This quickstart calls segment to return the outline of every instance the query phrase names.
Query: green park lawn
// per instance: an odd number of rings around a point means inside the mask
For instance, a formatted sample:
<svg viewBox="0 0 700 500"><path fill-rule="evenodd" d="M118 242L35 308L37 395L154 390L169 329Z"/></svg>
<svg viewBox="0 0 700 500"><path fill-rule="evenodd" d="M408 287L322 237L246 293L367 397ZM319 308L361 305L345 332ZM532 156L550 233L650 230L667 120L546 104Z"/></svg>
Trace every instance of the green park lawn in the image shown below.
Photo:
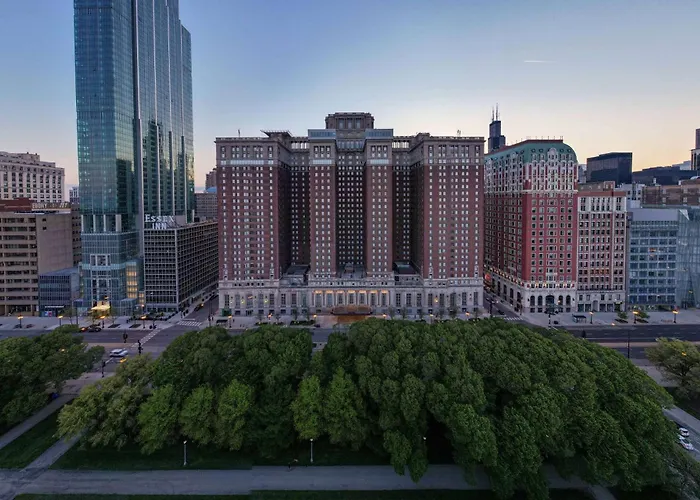
<svg viewBox="0 0 700 500"><path fill-rule="evenodd" d="M700 418L700 399L694 398L691 399L679 397L676 393L676 388L670 387L666 389L671 395L674 399L676 405L683 410L697 418Z"/></svg>
<svg viewBox="0 0 700 500"><path fill-rule="evenodd" d="M365 500L370 497L374 500L496 500L496 495L489 491L431 490L403 490L401 491L257 491L248 496L241 495L223 496L202 496L158 495L134 495L130 496L116 495L49 495L27 494L17 496L15 500L179 500L184 499L207 500L223 500L228 499L251 500ZM550 500L590 500L590 496L583 492L575 490L551 490L550 495ZM515 500L524 500L526 495L517 495L511 498Z"/></svg>
<svg viewBox="0 0 700 500"><path fill-rule="evenodd" d="M28 465L32 462L57 441L55 435L57 431L57 425L58 411L55 412L0 450L0 468L22 468Z"/></svg>

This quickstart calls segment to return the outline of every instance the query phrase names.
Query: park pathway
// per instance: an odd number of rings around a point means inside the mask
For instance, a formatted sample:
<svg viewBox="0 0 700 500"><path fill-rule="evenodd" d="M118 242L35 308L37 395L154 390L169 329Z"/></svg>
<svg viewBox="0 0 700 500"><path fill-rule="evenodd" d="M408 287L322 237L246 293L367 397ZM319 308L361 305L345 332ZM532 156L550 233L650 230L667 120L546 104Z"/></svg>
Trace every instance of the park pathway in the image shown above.
<svg viewBox="0 0 700 500"><path fill-rule="evenodd" d="M343 490L371 491L376 490L420 490L443 489L452 490L489 489L489 481L483 472L477 473L475 486L465 482L461 468L453 465L435 465L430 467L419 483L414 483L409 476L398 476L390 466L346 466L298 467L290 471L285 467L271 466L255 467L250 470L188 470L127 472L123 471L79 471L49 470L39 473L28 471L0 471L0 500L11 500L15 494L26 493L57 494L111 494L130 495L134 494L197 495L217 495L248 494L256 490L300 490L304 491ZM550 468L546 468L550 489L575 489L588 491L598 500L609 500L613 498L605 488L589 486L580 479L563 480Z"/></svg>

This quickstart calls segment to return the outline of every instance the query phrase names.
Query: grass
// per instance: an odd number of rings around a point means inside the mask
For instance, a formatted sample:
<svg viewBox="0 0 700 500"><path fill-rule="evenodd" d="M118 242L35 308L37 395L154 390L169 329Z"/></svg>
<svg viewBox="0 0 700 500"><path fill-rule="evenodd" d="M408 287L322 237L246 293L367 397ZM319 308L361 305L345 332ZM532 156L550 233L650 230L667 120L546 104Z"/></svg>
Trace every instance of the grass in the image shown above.
<svg viewBox="0 0 700 500"><path fill-rule="evenodd" d="M52 465L51 469L96 470L124 470L128 471L143 470L174 470L183 468L183 448L182 444L167 447L150 455L142 455L137 445L129 445L119 450L108 448L83 448L79 446L74 446L56 462ZM253 461L242 453L230 452L212 448L201 448L193 446L187 446L187 468L194 469L250 469Z"/></svg>
<svg viewBox="0 0 700 500"><path fill-rule="evenodd" d="M683 398L677 395L677 388L673 387L668 387L667 390L673 398L677 406L693 416L700 419L700 399L693 399Z"/></svg>
<svg viewBox="0 0 700 500"><path fill-rule="evenodd" d="M250 495L198 495L194 496L182 495L121 495L69 494L22 494L15 497L15 500L110 500L177 500L186 499L209 500L251 500Z"/></svg>
<svg viewBox="0 0 700 500"><path fill-rule="evenodd" d="M0 468L22 468L28 465L32 462L57 441L55 435L57 431L57 425L58 411L55 412L0 450Z"/></svg>
<svg viewBox="0 0 700 500"><path fill-rule="evenodd" d="M170 470L183 468L183 445L179 444L158 451L150 455L142 455L137 445L130 445L120 450L109 448L82 448L76 445L60 458L52 467L54 469L89 470ZM300 466L310 464L310 443L299 443L293 447L281 453L275 458L256 457L244 452L231 452L211 447L187 446L187 460L189 469L248 469L255 465L287 465L295 458ZM366 448L357 451L333 446L324 441L314 442L314 465L324 466L335 465L386 465L389 461Z"/></svg>
<svg viewBox="0 0 700 500"><path fill-rule="evenodd" d="M14 500L177 500L181 499L214 500L234 499L245 500L365 500L370 497L374 500L497 500L495 494L489 491L471 490L395 490L393 491L255 491L251 495L213 496L195 495L191 496L167 495L57 495L24 494L17 496ZM580 490L550 490L550 500L590 500L590 496ZM516 500L524 500L526 495L517 494L511 499ZM656 500L667 500L654 498Z"/></svg>

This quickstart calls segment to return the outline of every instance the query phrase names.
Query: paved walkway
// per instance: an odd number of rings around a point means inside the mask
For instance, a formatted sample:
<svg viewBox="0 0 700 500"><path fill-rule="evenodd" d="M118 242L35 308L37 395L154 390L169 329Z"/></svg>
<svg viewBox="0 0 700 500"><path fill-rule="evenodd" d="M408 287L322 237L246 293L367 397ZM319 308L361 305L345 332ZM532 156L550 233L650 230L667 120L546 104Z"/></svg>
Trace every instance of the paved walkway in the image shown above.
<svg viewBox="0 0 700 500"><path fill-rule="evenodd" d="M408 475L398 476L390 466L359 466L299 467L291 471L284 467L256 467L251 470L197 470L129 472L107 471L72 471L50 470L36 476L20 471L0 477L0 481L5 485L5 494L33 493L88 494L155 494L210 495L247 494L254 490L358 490L363 491L386 490L441 489L462 490L490 488L489 480L483 472L476 473L476 485L469 485L464 479L463 472L459 467L451 465L432 465L419 483L414 483ZM591 487L579 479L564 480L548 467L546 473L551 489L571 488L592 491ZM596 496L602 500L610 497ZM3 492L0 485L0 499Z"/></svg>
<svg viewBox="0 0 700 500"><path fill-rule="evenodd" d="M3 448L52 414L64 405L76 397L75 393L68 395L62 395L55 399L36 413L21 423L11 429L6 433L0 437L0 449Z"/></svg>

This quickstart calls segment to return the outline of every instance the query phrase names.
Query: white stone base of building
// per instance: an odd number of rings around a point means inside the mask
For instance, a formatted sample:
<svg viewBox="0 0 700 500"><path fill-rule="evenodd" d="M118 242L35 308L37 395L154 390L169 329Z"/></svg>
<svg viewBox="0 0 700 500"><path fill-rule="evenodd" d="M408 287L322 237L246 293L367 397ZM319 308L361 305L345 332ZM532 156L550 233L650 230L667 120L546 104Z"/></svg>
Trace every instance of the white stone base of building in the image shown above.
<svg viewBox="0 0 700 500"><path fill-rule="evenodd" d="M529 286L519 284L501 276L493 275L493 293L505 302L509 304L518 312L533 313L566 312L577 312L577 293L576 288L558 283L550 283L541 288L533 284Z"/></svg>
<svg viewBox="0 0 700 500"><path fill-rule="evenodd" d="M323 283L316 278L313 285L289 286L275 281L260 282L258 286L226 280L219 282L219 306L221 313L236 316L272 315L299 314L330 314L339 306L368 306L372 314L393 314L397 317L405 316L410 318L420 315L471 315L483 308L483 279L451 280L426 282L422 285L407 286L394 284L392 279L383 281L355 280L352 285ZM339 283L336 278L332 283Z"/></svg>

